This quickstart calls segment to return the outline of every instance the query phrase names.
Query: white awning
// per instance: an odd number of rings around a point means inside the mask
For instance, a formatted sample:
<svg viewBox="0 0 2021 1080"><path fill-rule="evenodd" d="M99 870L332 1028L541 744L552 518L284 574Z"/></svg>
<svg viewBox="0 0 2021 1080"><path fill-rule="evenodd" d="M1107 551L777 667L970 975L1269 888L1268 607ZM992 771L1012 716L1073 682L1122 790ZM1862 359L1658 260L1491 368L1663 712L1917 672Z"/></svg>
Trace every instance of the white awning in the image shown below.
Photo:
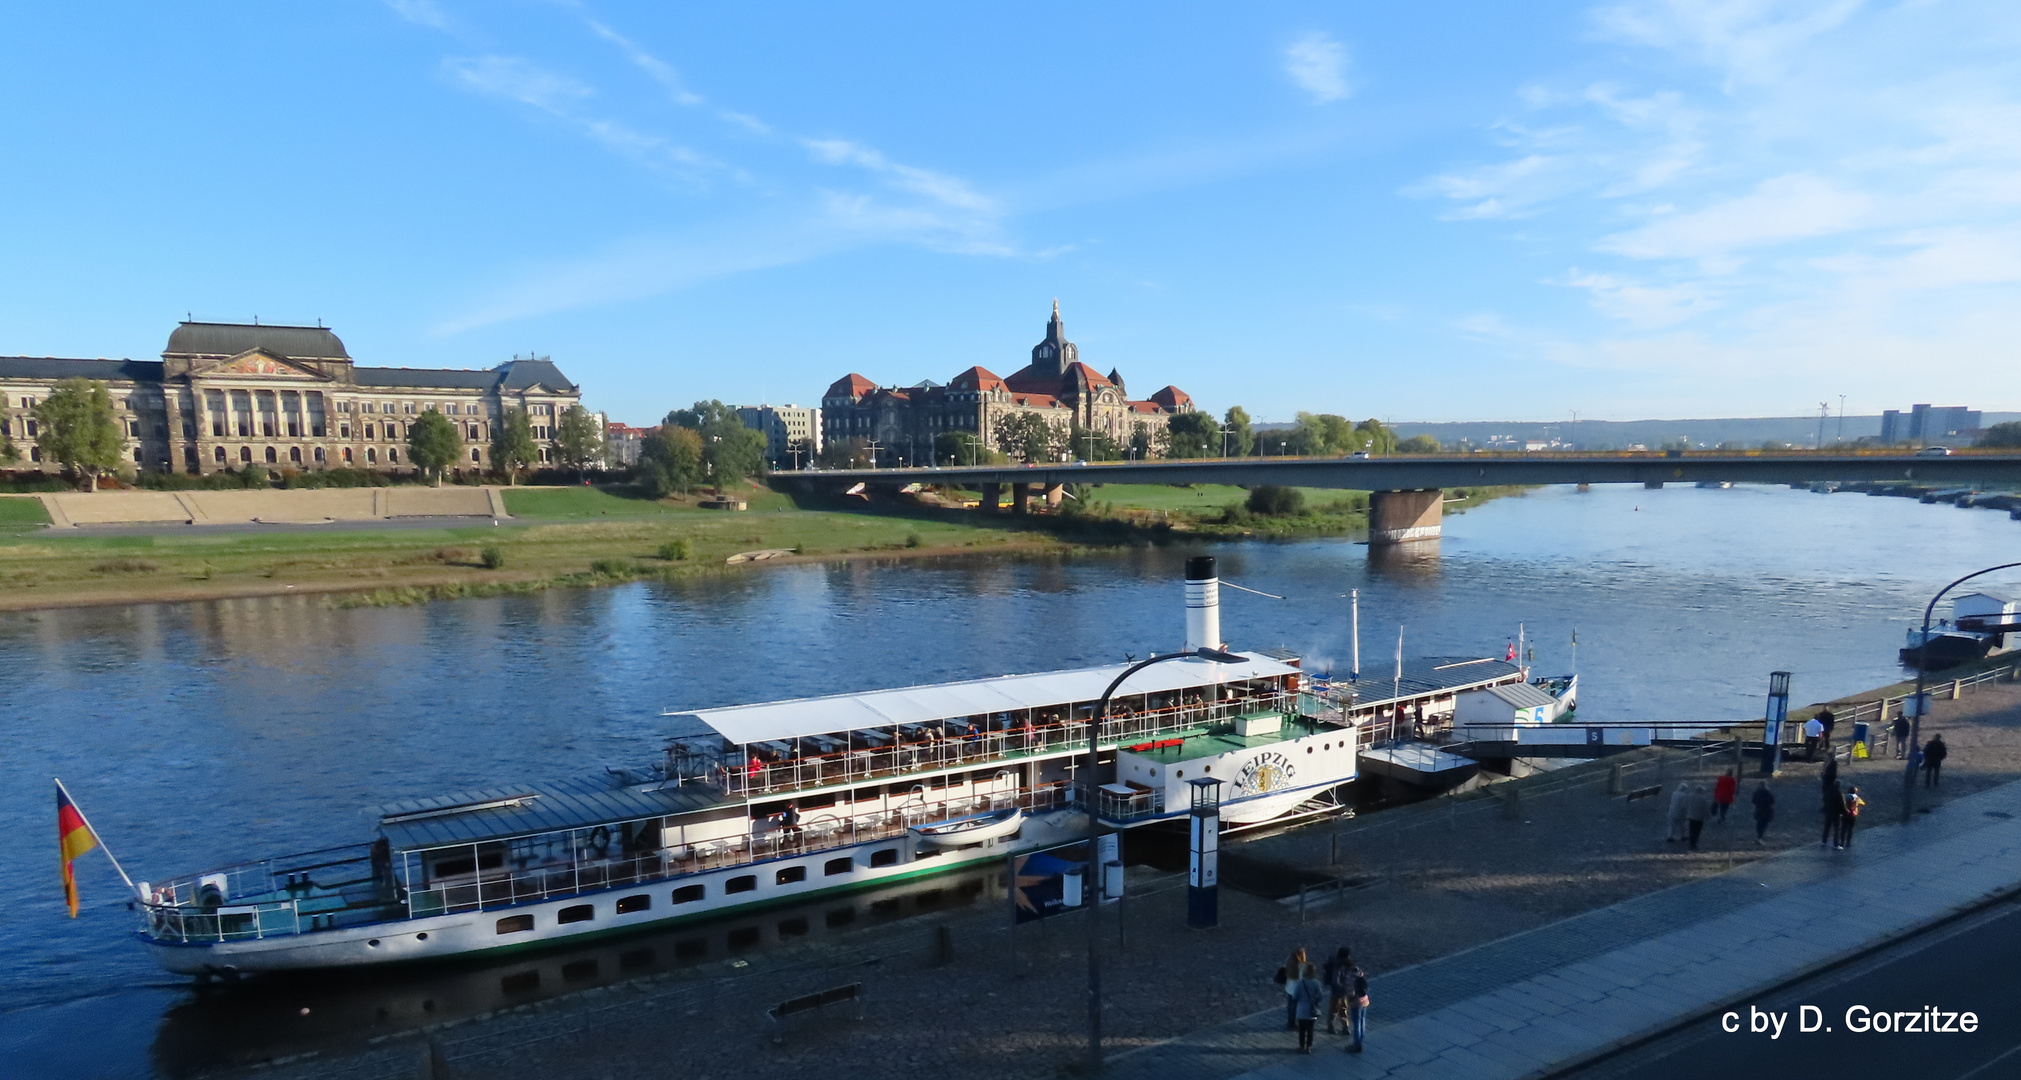
<svg viewBox="0 0 2021 1080"><path fill-rule="evenodd" d="M1059 708L1097 700L1109 683L1129 665L1020 675L667 714L704 723L736 745L813 735L838 733L1037 708ZM1154 665L1136 674L1116 691L1120 697L1201 688L1215 685L1296 674L1299 669L1258 654L1241 653L1242 663L1222 663L1192 657Z"/></svg>

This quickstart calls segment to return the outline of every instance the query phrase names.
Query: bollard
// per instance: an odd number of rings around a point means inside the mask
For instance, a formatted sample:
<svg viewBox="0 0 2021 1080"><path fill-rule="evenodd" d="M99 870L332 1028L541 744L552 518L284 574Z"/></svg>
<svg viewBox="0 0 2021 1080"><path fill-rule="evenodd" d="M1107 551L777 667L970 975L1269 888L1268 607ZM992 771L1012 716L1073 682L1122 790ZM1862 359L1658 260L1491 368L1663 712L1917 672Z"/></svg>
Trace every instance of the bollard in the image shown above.
<svg viewBox="0 0 2021 1080"><path fill-rule="evenodd" d="M1340 857L1340 837L1337 832L1330 837L1330 845L1329 866L1339 865Z"/></svg>
<svg viewBox="0 0 2021 1080"><path fill-rule="evenodd" d="M449 1080L451 1074L441 1048L432 1039L420 1048L419 1058L416 1071L417 1080Z"/></svg>
<svg viewBox="0 0 2021 1080"><path fill-rule="evenodd" d="M1611 796L1618 796L1624 792L1624 769L1622 765L1616 764L1609 766L1607 785L1607 794Z"/></svg>
<svg viewBox="0 0 2021 1080"><path fill-rule="evenodd" d="M1963 682L1960 678L1952 681L1949 700L1959 700L1962 695L1962 688Z"/></svg>
<svg viewBox="0 0 2021 1080"><path fill-rule="evenodd" d="M934 943L934 954L936 964L945 965L952 962L954 958L954 950L952 932L950 927L943 925L935 928Z"/></svg>
<svg viewBox="0 0 2021 1080"><path fill-rule="evenodd" d="M1520 819L1522 815L1520 790L1515 784L1511 783L1504 789L1502 809L1504 817L1510 819Z"/></svg>
<svg viewBox="0 0 2021 1080"><path fill-rule="evenodd" d="M1302 927L1306 924L1307 897L1308 888L1306 884L1301 883L1299 890L1299 920Z"/></svg>

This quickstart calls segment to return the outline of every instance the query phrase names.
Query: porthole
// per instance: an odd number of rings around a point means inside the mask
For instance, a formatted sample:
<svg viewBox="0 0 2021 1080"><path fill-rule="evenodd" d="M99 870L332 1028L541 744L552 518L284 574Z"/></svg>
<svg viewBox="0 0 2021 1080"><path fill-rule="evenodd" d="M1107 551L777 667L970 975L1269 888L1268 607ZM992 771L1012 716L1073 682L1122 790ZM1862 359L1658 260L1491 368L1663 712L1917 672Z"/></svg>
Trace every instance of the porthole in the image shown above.
<svg viewBox="0 0 2021 1080"><path fill-rule="evenodd" d="M376 948L380 946L381 943L379 939L371 939L367 941L368 947Z"/></svg>
<svg viewBox="0 0 2021 1080"><path fill-rule="evenodd" d="M424 941L428 939L429 935L427 932L421 932L416 935L416 941Z"/></svg>

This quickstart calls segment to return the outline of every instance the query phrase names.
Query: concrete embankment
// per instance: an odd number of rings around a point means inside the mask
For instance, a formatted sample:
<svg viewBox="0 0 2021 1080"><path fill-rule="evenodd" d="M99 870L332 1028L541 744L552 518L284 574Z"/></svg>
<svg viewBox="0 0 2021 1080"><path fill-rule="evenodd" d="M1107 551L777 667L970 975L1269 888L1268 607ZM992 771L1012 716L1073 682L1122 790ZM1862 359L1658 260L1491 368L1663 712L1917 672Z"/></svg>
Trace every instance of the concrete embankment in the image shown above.
<svg viewBox="0 0 2021 1080"><path fill-rule="evenodd" d="M507 517L503 500L496 488L457 486L433 487L405 486L395 487L220 491L212 490L166 492L123 490L119 491L46 493L39 496L55 527L125 524L243 525L355 521L407 517Z"/></svg>

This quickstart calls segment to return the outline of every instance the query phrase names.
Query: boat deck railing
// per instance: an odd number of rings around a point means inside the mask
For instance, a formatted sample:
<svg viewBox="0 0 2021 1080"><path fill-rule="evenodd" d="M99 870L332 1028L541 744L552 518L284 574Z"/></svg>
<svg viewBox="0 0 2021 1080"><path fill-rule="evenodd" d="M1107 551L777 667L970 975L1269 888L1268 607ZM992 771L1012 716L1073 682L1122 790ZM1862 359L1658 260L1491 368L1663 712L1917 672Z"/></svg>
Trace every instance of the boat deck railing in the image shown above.
<svg viewBox="0 0 2021 1080"><path fill-rule="evenodd" d="M628 886L668 881L691 875L781 858L812 854L903 835L915 826L988 811L1017 808L1034 813L1064 807L1072 801L1064 782L1032 789L929 803L845 818L812 817L801 826L684 845L624 857L577 862L571 865L482 874L476 880L412 889L408 894L408 912L414 917L505 907Z"/></svg>
<svg viewBox="0 0 2021 1080"><path fill-rule="evenodd" d="M157 940L178 943L223 942L289 935L308 930L383 921L389 908L397 911L397 888L389 872L375 872L369 843L322 850L224 867L149 885L139 907L143 933Z"/></svg>
<svg viewBox="0 0 2021 1080"><path fill-rule="evenodd" d="M888 746L850 749L771 762L755 756L742 766L730 765L708 778L724 786L729 796L777 795L801 789L870 780L961 766L979 766L1086 747L1089 735L1090 720L1076 719L910 741L897 741ZM1221 722L1241 714L1262 711L1293 712L1303 696L1280 690L1209 704L1186 704L1113 717L1102 725L1100 742L1110 745L1126 745Z"/></svg>

